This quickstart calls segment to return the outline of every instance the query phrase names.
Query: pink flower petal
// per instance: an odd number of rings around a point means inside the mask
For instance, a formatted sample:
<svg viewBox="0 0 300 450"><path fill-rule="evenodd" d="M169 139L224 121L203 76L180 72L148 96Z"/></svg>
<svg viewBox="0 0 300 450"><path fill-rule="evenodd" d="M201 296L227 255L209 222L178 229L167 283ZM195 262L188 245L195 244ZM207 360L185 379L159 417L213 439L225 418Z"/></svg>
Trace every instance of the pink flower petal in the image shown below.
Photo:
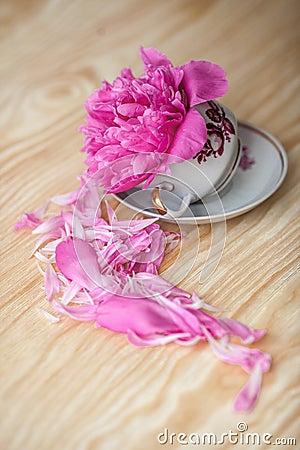
<svg viewBox="0 0 300 450"><path fill-rule="evenodd" d="M31 256L35 253L37 249L47 242L49 240L56 239L60 238L61 234L61 231L57 231L56 229L56 231L48 233L43 234L37 239L32 251Z"/></svg>
<svg viewBox="0 0 300 450"><path fill-rule="evenodd" d="M17 231L23 228L29 227L30 228L35 228L41 223L48 205L47 201L45 204L40 207L36 209L31 213L24 213L20 220L18 221L14 227L15 231Z"/></svg>
<svg viewBox="0 0 300 450"><path fill-rule="evenodd" d="M67 286L65 290L62 298L61 301L62 304L67 305L70 303L79 292L81 290L81 286L76 283L77 282L71 281Z"/></svg>
<svg viewBox="0 0 300 450"><path fill-rule="evenodd" d="M270 356L264 353L257 349L249 348L234 344L228 343L223 344L213 339L208 335L208 339L215 354L219 359L227 363L239 365L247 372L251 372L255 365L259 362L263 372L269 371L271 360Z"/></svg>
<svg viewBox="0 0 300 450"><path fill-rule="evenodd" d="M58 215L60 216L55 216L48 219L44 221L31 232L34 234L42 234L51 232L54 230L63 226L65 221L63 215Z"/></svg>
<svg viewBox="0 0 300 450"><path fill-rule="evenodd" d="M169 154L175 157L169 160L173 163L180 162L189 159L196 155L203 147L207 139L207 132L205 122L201 115L195 110L191 109L187 114L183 122L177 132L171 147L170 146Z"/></svg>
<svg viewBox="0 0 300 450"><path fill-rule="evenodd" d="M56 273L51 264L49 264L46 269L44 277L45 287L46 297L49 302L53 299L53 296L57 294L60 290L60 287L58 278Z"/></svg>
<svg viewBox="0 0 300 450"><path fill-rule="evenodd" d="M82 287L89 289L95 288L102 279L101 275L99 271L98 260L96 252L88 243L80 239L76 238L74 239L68 238L59 244L56 249L56 262L59 269L66 278L77 283Z"/></svg>
<svg viewBox="0 0 300 450"><path fill-rule="evenodd" d="M109 224L112 224L116 219L115 211L113 210L107 201L105 201L106 211L107 211L108 219Z"/></svg>
<svg viewBox="0 0 300 450"><path fill-rule="evenodd" d="M62 206L67 206L75 204L78 197L79 191L80 190L75 190L77 191L72 191L65 194L56 196L51 198L51 201L56 204Z"/></svg>
<svg viewBox="0 0 300 450"><path fill-rule="evenodd" d="M240 391L236 397L234 404L234 410L240 412L246 412L253 408L253 407L256 402L259 395L261 389L262 377L262 372L260 364L256 364L247 382Z"/></svg>
<svg viewBox="0 0 300 450"><path fill-rule="evenodd" d="M97 307L94 305L88 305L77 307L69 307L58 303L54 301L53 300L52 305L54 309L57 313L66 315L76 320L87 322L95 320L97 316Z"/></svg>
<svg viewBox="0 0 300 450"><path fill-rule="evenodd" d="M134 332L130 329L127 334L129 342L134 345L140 347L165 345L172 342L176 341L178 339L187 337L190 334L186 333L180 333L168 335L162 335L144 337L139 336Z"/></svg>
<svg viewBox="0 0 300 450"><path fill-rule="evenodd" d="M266 334L266 330L256 330L230 318L222 318L218 320L227 331L230 335L239 336L245 344L250 344L262 338Z"/></svg>
<svg viewBox="0 0 300 450"><path fill-rule="evenodd" d="M104 292L101 296L99 305L97 311L97 325L108 329L114 331L127 334L129 330L141 337L161 335L166 335L190 332L190 325L180 318L175 315L182 312L185 317L189 314L186 310L179 311L175 304L173 305L175 309L175 313L149 298L145 298L125 297ZM185 330L180 330L180 323Z"/></svg>
<svg viewBox="0 0 300 450"><path fill-rule="evenodd" d="M184 90L187 95L188 101L191 107L196 105L222 96L226 94L228 85L225 71L219 66L213 63L206 61L191 61L182 66L184 73L182 84Z"/></svg>
<svg viewBox="0 0 300 450"><path fill-rule="evenodd" d="M152 66L156 68L156 67L165 66L172 66L172 64L168 58L163 54L156 49L157 48L151 47L147 48L141 47L140 50L140 55L145 67L145 70L147 70L147 66L151 65Z"/></svg>

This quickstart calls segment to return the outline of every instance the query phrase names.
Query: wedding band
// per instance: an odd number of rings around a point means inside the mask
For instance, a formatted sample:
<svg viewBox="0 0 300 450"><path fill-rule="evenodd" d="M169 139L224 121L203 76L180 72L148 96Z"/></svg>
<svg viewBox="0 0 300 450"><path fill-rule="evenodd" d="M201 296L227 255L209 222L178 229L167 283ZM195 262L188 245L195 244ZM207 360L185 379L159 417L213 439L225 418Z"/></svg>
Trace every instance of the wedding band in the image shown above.
<svg viewBox="0 0 300 450"><path fill-rule="evenodd" d="M153 205L155 209L159 214L163 215L167 214L167 209L162 201L160 197L160 186L156 186L153 190L151 196L151 200Z"/></svg>

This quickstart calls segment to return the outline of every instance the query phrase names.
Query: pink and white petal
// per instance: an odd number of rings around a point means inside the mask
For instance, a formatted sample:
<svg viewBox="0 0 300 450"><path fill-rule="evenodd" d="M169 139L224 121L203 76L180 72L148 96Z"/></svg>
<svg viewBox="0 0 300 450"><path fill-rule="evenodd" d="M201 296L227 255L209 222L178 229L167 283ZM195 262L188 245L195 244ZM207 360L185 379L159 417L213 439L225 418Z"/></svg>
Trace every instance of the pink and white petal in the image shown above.
<svg viewBox="0 0 300 450"><path fill-rule="evenodd" d="M189 334L190 337L195 337L201 334L201 329L197 317L191 312L185 309L179 304L177 304L166 297L162 295L158 295L156 299L157 302L166 308L166 312L168 312L170 316L179 329Z"/></svg>
<svg viewBox="0 0 300 450"><path fill-rule="evenodd" d="M37 218L31 213L24 213L17 223L15 224L14 229L16 231L18 231L23 228L36 228L41 222L41 220Z"/></svg>
<svg viewBox="0 0 300 450"><path fill-rule="evenodd" d="M39 226L32 231L32 234L42 234L51 232L63 226L64 224L64 219L61 214L60 216L55 216L42 222Z"/></svg>
<svg viewBox="0 0 300 450"><path fill-rule="evenodd" d="M86 233L84 228L80 220L76 214L76 209L73 216L73 222L72 226L73 232L74 237L79 238L83 240L86 240ZM70 233L67 233L67 236L70 236ZM66 225L65 226L66 228Z"/></svg>
<svg viewBox="0 0 300 450"><path fill-rule="evenodd" d="M71 239L69 236L65 241L61 242L56 248L56 262L59 269L66 278L77 283L82 287L86 288L89 290L95 288L102 279L99 269L97 253L92 246L85 241L78 238Z"/></svg>
<svg viewBox="0 0 300 450"><path fill-rule="evenodd" d="M17 231L23 228L29 227L30 228L36 228L42 221L44 217L45 212L48 206L48 202L45 203L45 204L40 207L36 209L31 213L24 213L21 218L15 225L14 227L15 231Z"/></svg>
<svg viewBox="0 0 300 450"><path fill-rule="evenodd" d="M175 342L180 345L183 346L190 346L195 345L201 341L201 340L205 340L205 338L197 336L192 338L191 339L189 335L188 338L185 337L177 339Z"/></svg>
<svg viewBox="0 0 300 450"><path fill-rule="evenodd" d="M220 318L219 321L225 330L231 335L240 337L244 344L250 344L262 338L266 333L265 329L260 330L256 330L241 323L235 320L228 318Z"/></svg>
<svg viewBox="0 0 300 450"><path fill-rule="evenodd" d="M114 210L112 209L107 200L105 200L106 211L108 216L108 220L109 224L113 224L112 223L117 221L116 219L116 215Z"/></svg>
<svg viewBox="0 0 300 450"><path fill-rule="evenodd" d="M44 216L49 204L49 202L47 201L41 206L35 209L32 214L34 214L36 218L43 220L44 218Z"/></svg>
<svg viewBox="0 0 300 450"><path fill-rule="evenodd" d="M51 240L42 248L42 252L45 254L49 254L51 255L55 253L56 248L61 241L62 243L62 238L57 238L59 239Z"/></svg>
<svg viewBox="0 0 300 450"><path fill-rule="evenodd" d="M56 273L51 264L49 264L46 269L45 272L44 278L45 288L46 297L48 301L52 300L54 295L55 295L59 292L60 288L59 281Z"/></svg>
<svg viewBox="0 0 300 450"><path fill-rule="evenodd" d="M97 314L97 307L93 305L87 305L75 307L69 307L58 303L54 301L52 301L52 306L55 311L60 314L64 315L69 316L69 317L79 321L87 322L96 320Z"/></svg>
<svg viewBox="0 0 300 450"><path fill-rule="evenodd" d="M207 131L205 122L202 116L195 110L191 109L188 112L184 120L177 131L172 144L167 154L171 155L169 161L171 163L179 163L192 158L202 149L207 139Z"/></svg>
<svg viewBox="0 0 300 450"><path fill-rule="evenodd" d="M38 251L37 250L34 254L35 258L36 258L40 261L44 263L48 264L50 263L50 259L48 258L40 252Z"/></svg>
<svg viewBox="0 0 300 450"><path fill-rule="evenodd" d="M55 196L51 198L51 201L56 204L62 206L69 206L75 204L77 200L79 194L79 190L74 190L76 191L72 191L65 194Z"/></svg>
<svg viewBox="0 0 300 450"><path fill-rule="evenodd" d="M70 303L79 292L81 290L81 286L77 283L73 281L69 283L65 290L62 298L61 301L62 304L67 305Z"/></svg>
<svg viewBox="0 0 300 450"><path fill-rule="evenodd" d="M259 363L255 365L255 366L251 372L250 376L246 384L242 388L239 393L238 393L234 402L234 410L240 412L246 412L252 409L257 400L261 390L262 378L262 370Z"/></svg>
<svg viewBox="0 0 300 450"><path fill-rule="evenodd" d="M45 276L45 272L41 267L39 261L36 261L36 264L39 272L43 277Z"/></svg>
<svg viewBox="0 0 300 450"><path fill-rule="evenodd" d="M42 312L47 319L52 323L56 323L60 321L60 318L55 316L51 313L43 309L41 309Z"/></svg>
<svg viewBox="0 0 300 450"><path fill-rule="evenodd" d="M271 361L271 356L257 349L244 347L243 346L229 343L227 340L224 340L225 344L221 341L217 341L210 336L207 331L203 330L207 337L213 351L218 358L224 362L235 365L238 365L244 369L247 373L251 373L256 364L259 364L262 372L266 372L270 369ZM228 335L224 338L228 339Z"/></svg>
<svg viewBox="0 0 300 450"><path fill-rule="evenodd" d="M50 240L60 238L61 234L61 230L60 230L53 232L44 234L42 235L37 239L31 254L30 256L31 256L35 253L38 248L42 246L45 242ZM43 251L45 248L46 247L43 247Z"/></svg>
<svg viewBox="0 0 300 450"><path fill-rule="evenodd" d="M141 347L145 347L150 346L148 347L164 345L176 341L177 339L189 337L190 335L187 333L176 333L168 335L145 336L141 336L136 333L132 330L128 330L127 334L128 340L133 345Z"/></svg>
<svg viewBox="0 0 300 450"><path fill-rule="evenodd" d="M213 63L206 61L191 61L182 66L184 73L182 84L184 90L187 96L190 107L192 107L196 105L222 96L226 94L228 86L228 83L226 79L226 72L219 66Z"/></svg>

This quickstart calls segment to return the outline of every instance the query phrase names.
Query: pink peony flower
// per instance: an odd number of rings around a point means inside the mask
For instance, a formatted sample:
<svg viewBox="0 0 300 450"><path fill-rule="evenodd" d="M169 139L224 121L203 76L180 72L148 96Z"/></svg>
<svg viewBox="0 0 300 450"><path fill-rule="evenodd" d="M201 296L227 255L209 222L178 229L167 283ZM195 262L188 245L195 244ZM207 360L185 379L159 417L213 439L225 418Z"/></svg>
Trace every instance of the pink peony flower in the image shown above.
<svg viewBox="0 0 300 450"><path fill-rule="evenodd" d="M88 114L85 125L80 128L85 137L83 150L87 153L86 161L89 176L96 174L99 185L103 186L107 192L119 192L133 187L144 181L146 187L159 172L168 172L168 166L171 162L187 160L199 153L207 139L207 134L205 122L201 115L191 107L226 94L227 83L223 69L212 63L205 61L192 61L180 67L174 67L167 57L151 46L151 48L141 48L141 57L144 64L145 73L136 79L129 69L123 69L120 76L110 84L106 82L90 96L85 105Z"/></svg>

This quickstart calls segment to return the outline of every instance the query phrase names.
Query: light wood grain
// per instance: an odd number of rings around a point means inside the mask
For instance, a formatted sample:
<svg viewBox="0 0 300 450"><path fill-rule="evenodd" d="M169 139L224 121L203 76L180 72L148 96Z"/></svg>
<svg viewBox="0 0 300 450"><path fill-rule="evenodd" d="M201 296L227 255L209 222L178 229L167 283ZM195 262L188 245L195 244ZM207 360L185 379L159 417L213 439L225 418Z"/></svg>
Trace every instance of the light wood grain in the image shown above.
<svg viewBox="0 0 300 450"><path fill-rule="evenodd" d="M1 282L1 394L0 447L4 450L152 450L160 448L196 448L157 444L157 434L167 427L174 433L235 432L237 423L244 419L251 432L271 433L276 437L297 437L299 446L299 276L297 272L299 261L299 84L299 2L286 0L244 1L122 0L104 1L39 1L3 0L0 4L1 96L2 241ZM111 80L118 75L123 66L130 66L137 75L143 71L138 52L139 45L156 46L178 65L190 59L208 59L218 63L227 70L230 86L224 101L238 116L268 130L281 140L288 153L289 167L286 181L275 195L250 213L228 221L226 246L218 267L204 284L199 285L199 278L211 241L210 226L187 229L187 239L180 257L180 286L189 290L194 289L211 304L228 309L227 315L258 328L269 328L259 347L273 355L272 371L265 376L261 398L253 411L247 415L232 413L232 400L246 379L245 374L216 360L205 343L188 349L173 345L160 348L138 349L128 344L125 337L65 319L53 326L41 314L40 307L47 307L35 262L29 257L34 240L28 232L14 233L12 227L24 210L31 211L52 196L74 189L77 185L76 176L83 171L82 137L77 131L85 115L82 104L103 79ZM198 232L200 236L200 251L193 269L189 271L189 262ZM169 267L176 257L175 252L163 267ZM228 449L233 447L227 442L221 448Z"/></svg>

